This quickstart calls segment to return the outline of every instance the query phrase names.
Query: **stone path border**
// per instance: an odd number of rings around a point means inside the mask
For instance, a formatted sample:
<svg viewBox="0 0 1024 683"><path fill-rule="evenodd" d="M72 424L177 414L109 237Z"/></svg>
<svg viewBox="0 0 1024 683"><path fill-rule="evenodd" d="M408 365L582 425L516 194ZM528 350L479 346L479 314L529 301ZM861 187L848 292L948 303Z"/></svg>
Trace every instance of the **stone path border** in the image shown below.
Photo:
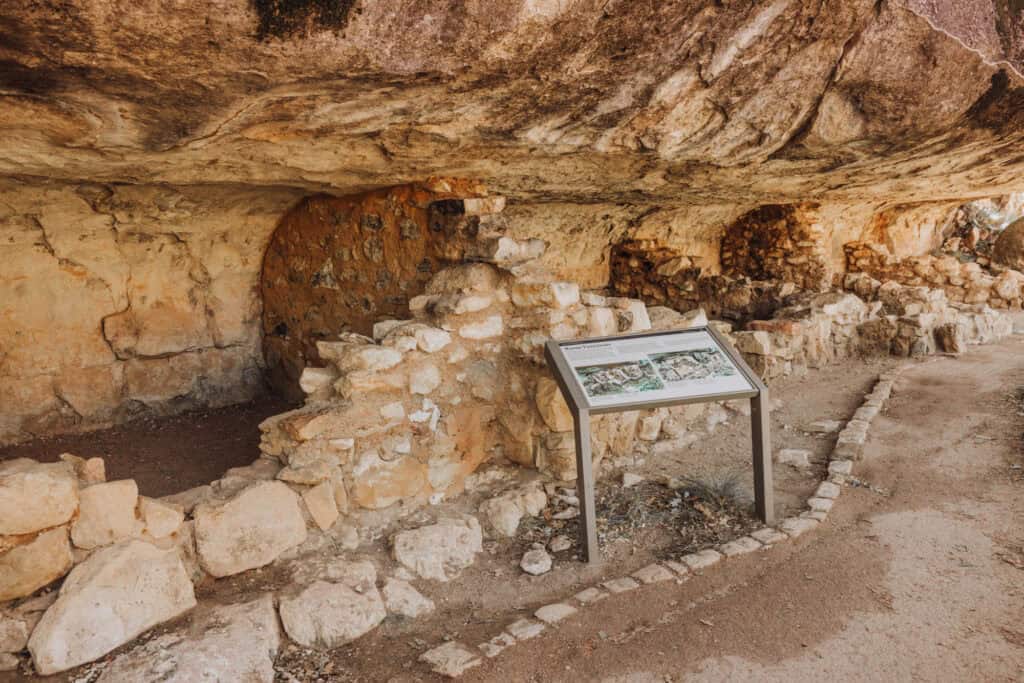
<svg viewBox="0 0 1024 683"><path fill-rule="evenodd" d="M796 516L783 519L774 527L766 526L721 545L684 556L679 562L666 561L649 565L626 576L604 580L593 586L577 590L574 595L537 609L532 616L541 621L520 616L495 637L478 645L476 649L483 657L491 658L520 642L535 637L545 628L556 628L563 619L569 620L582 609L612 594L635 590L647 584L673 579L680 581L699 571L707 569L729 558L740 556L796 538L815 529L827 518L842 490L842 486L852 474L854 461L860 460L871 422L884 407L900 374L912 364L906 364L879 376L871 392L865 396L861 405L838 435L835 447L830 455L827 475L807 502L808 509ZM434 672L454 679L483 661L473 649L456 642L448 642L423 653L419 659L430 666Z"/></svg>

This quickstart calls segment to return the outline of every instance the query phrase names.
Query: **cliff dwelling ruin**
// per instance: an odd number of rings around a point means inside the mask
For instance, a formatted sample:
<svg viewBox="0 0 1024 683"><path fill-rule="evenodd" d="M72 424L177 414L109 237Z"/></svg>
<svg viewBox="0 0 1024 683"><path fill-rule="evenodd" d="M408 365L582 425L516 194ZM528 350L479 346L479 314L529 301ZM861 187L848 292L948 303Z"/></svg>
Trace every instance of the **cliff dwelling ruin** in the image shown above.
<svg viewBox="0 0 1024 683"><path fill-rule="evenodd" d="M496 677L498 654L604 598L670 577L681 582L726 558L768 548L822 526L842 488L882 489L854 476L875 420L907 371L928 359L957 360L1013 340L1024 300L1024 8L1011 0L839 2L592 2L588 0L473 2L231 0L217 5L13 0L0 16L0 681L59 675L82 681L329 680L341 661L365 681L409 674ZM593 453L605 567L579 567L574 420L544 360L544 342L705 326L725 336L771 391L780 525L764 528L752 513L748 406L733 401L603 415L594 420ZM378 655L389 637L418 643L398 658Z"/></svg>

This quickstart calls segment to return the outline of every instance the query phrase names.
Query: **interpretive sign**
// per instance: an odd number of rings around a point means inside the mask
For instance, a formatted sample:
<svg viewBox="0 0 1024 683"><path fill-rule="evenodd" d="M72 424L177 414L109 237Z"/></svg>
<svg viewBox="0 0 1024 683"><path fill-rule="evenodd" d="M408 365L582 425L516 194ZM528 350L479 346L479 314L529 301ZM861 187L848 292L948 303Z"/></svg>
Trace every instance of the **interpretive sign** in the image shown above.
<svg viewBox="0 0 1024 683"><path fill-rule="evenodd" d="M545 349L546 359L574 416L577 465L577 487L581 505L580 540L588 562L597 559L597 549L590 436L590 415L633 410L650 409L688 403L750 398L751 403L755 504L759 516L767 523L772 522L771 450L769 440L767 391L759 378L720 334L711 327L703 326L682 330L653 332L559 342L548 341Z"/></svg>
<svg viewBox="0 0 1024 683"><path fill-rule="evenodd" d="M673 401L698 397L706 401L722 395L733 397L738 392L754 392L755 388L706 328L690 330L558 344L558 348L570 366L591 410L645 402Z"/></svg>

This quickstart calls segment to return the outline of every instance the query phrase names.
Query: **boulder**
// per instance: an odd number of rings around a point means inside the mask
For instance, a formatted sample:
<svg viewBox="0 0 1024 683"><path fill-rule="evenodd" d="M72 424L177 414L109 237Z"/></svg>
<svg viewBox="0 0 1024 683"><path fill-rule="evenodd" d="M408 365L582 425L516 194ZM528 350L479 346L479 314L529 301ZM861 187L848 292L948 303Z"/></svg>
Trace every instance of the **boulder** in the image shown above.
<svg viewBox="0 0 1024 683"><path fill-rule="evenodd" d="M66 527L59 527L41 533L29 542L15 547L0 555L0 602L29 595L38 589L58 579L70 570L73 564L73 559Z"/></svg>
<svg viewBox="0 0 1024 683"><path fill-rule="evenodd" d="M383 590L384 600L388 611L403 617L414 618L433 612L435 608L434 602L424 596L406 581L392 577L385 584Z"/></svg>
<svg viewBox="0 0 1024 683"><path fill-rule="evenodd" d="M116 658L98 679L98 683L134 683L142 681L160 681L164 683L190 683L201 681L272 683L274 679L274 660L280 645L280 630L272 596L265 594L258 598L244 603L200 609L192 616L190 626L158 637Z"/></svg>
<svg viewBox="0 0 1024 683"><path fill-rule="evenodd" d="M192 584L175 550L162 550L140 540L129 540L97 550L71 572L61 588L57 601L46 611L29 640L28 646L36 669L41 675L49 675L95 660L154 626L177 617L196 605Z"/></svg>
<svg viewBox="0 0 1024 683"><path fill-rule="evenodd" d="M25 458L19 458L0 463L0 536L26 534L61 525L69 521L78 508L78 483L72 466L65 463L41 463Z"/></svg>
<svg viewBox="0 0 1024 683"><path fill-rule="evenodd" d="M268 564L285 551L306 541L307 532L298 497L286 484L278 481L268 481L254 484L223 504L204 503L196 507L194 513L196 546L200 564L205 571L216 577L228 576Z"/></svg>
<svg viewBox="0 0 1024 683"><path fill-rule="evenodd" d="M138 489L134 480L130 479L97 484L81 490L79 494L79 517L71 526L71 539L75 546L87 550L110 544L140 534L143 525L136 519L135 511L138 499Z"/></svg>
<svg viewBox="0 0 1024 683"><path fill-rule="evenodd" d="M482 532L478 521L473 516L463 516L459 518L442 518L435 524L396 533L392 540L394 559L423 578L446 582L455 577L475 561L475 555L482 550Z"/></svg>
<svg viewBox="0 0 1024 683"><path fill-rule="evenodd" d="M991 256L992 262L1020 271L1024 271L1024 218L1020 218L1005 228L998 236L993 245Z"/></svg>
<svg viewBox="0 0 1024 683"><path fill-rule="evenodd" d="M321 649L331 649L348 643L369 632L383 621L386 616L385 606L375 585L367 587L360 593L343 583L334 583L322 580L317 581L293 595L281 597L279 611L285 631L292 640L306 647Z"/></svg>

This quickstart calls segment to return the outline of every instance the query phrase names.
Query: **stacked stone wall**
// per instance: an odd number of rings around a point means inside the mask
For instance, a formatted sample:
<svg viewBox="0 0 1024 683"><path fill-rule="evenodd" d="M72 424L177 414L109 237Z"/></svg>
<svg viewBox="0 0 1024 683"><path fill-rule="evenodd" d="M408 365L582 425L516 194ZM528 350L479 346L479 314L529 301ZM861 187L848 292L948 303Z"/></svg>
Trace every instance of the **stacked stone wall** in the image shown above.
<svg viewBox="0 0 1024 683"><path fill-rule="evenodd" d="M949 300L970 304L985 304L997 309L1020 309L1024 298L1024 274L1012 269L995 267L987 268L972 260L962 260L950 255L925 255L904 259L894 259L885 246L865 242L853 242L844 246L847 260L847 274L862 273L878 281L890 281L910 286L924 286L942 290ZM849 281L862 283L861 278Z"/></svg>

